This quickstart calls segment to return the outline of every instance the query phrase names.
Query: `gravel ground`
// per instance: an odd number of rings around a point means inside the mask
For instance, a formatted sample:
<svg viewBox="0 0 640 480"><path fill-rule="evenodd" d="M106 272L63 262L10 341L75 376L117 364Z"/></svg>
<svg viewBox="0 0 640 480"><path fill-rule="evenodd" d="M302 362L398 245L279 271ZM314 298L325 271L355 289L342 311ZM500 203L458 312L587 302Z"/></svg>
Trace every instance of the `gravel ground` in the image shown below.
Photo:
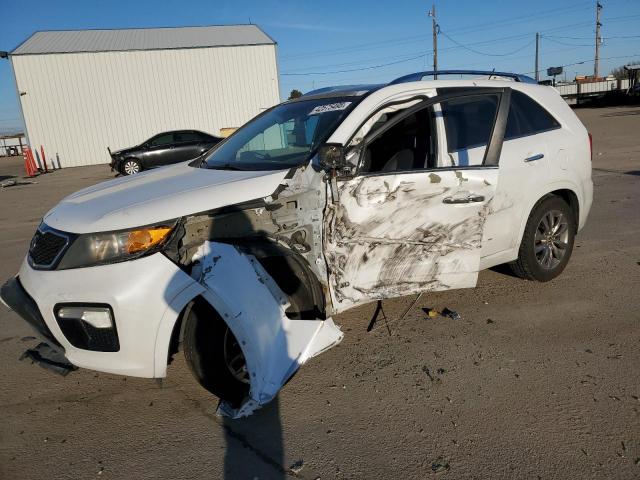
<svg viewBox="0 0 640 480"><path fill-rule="evenodd" d="M408 313L404 321L393 323L391 336L381 321L372 333L365 332L374 306L362 307L335 318L347 334L342 344L310 362L281 392L279 399L247 420L227 421L215 416L216 400L194 383L180 354L175 360L164 383L79 370L63 378L19 358L24 350L34 345L29 328L15 314L0 306L0 478L70 478L261 478L464 478L640 478L640 469L640 167L640 107L581 109L577 112L594 136L594 205L586 227L578 238L571 262L562 277L545 284L521 281L500 269L482 272L476 289L425 295ZM113 177L106 165L63 170L35 179L37 184L0 189L0 280L15 274L41 216L62 197L82 187ZM384 302L387 316L395 319L414 301L412 296ZM19 160L0 158L0 181L21 173ZM458 321L425 315L423 308L453 308L463 317Z"/></svg>

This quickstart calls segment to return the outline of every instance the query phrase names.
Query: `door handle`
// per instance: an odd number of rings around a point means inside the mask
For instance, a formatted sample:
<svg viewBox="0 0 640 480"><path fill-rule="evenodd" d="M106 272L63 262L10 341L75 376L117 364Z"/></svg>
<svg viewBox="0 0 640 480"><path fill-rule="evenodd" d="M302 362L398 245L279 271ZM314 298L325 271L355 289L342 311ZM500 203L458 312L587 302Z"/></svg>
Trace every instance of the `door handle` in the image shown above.
<svg viewBox="0 0 640 480"><path fill-rule="evenodd" d="M526 163L536 161L541 159L544 158L544 154L540 153L528 157L524 159L524 163L525 161Z"/></svg>
<svg viewBox="0 0 640 480"><path fill-rule="evenodd" d="M483 202L486 198L482 195L470 194L469 195L457 197L445 197L442 202L445 204L463 204Z"/></svg>

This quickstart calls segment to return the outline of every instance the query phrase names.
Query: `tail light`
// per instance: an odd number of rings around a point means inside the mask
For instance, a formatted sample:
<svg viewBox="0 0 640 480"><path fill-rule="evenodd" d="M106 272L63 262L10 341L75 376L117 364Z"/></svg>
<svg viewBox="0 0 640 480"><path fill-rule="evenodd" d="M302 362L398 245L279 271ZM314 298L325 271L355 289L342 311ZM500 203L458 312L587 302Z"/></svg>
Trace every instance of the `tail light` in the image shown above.
<svg viewBox="0 0 640 480"><path fill-rule="evenodd" d="M593 160L593 138L591 133L588 133L589 143L591 160Z"/></svg>

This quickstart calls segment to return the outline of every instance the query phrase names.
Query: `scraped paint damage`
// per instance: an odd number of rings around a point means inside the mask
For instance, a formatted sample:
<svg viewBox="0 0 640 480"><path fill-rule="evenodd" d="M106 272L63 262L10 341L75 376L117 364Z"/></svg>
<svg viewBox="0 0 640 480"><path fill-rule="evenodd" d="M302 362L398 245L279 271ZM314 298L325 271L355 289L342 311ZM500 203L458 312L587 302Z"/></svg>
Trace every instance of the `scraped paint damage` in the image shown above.
<svg viewBox="0 0 640 480"><path fill-rule="evenodd" d="M461 193L461 189L472 188L474 193L483 193L491 200L492 190L481 178L471 178L461 171L444 171L438 174L421 175L365 176L340 183L340 202L328 204L326 215L326 256L330 272L329 278L335 311L343 311L355 305L374 300L423 292L475 286L479 262L483 225L487 216L489 202L477 207L475 213L454 207L444 210L441 202L445 196Z"/></svg>

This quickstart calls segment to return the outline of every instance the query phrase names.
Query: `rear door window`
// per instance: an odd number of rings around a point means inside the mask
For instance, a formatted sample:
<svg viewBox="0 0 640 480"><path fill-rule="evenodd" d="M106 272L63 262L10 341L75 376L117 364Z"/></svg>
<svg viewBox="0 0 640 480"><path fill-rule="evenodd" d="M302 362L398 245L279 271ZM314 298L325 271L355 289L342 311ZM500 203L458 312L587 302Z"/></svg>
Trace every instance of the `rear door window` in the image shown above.
<svg viewBox="0 0 640 480"><path fill-rule="evenodd" d="M560 127L560 125L550 113L527 95L521 92L514 90L512 93L510 106L505 135L505 140L526 136L533 135Z"/></svg>
<svg viewBox="0 0 640 480"><path fill-rule="evenodd" d="M191 132L188 131L184 132L176 132L175 134L176 142L179 143L197 142L201 141L200 135L196 132Z"/></svg>

